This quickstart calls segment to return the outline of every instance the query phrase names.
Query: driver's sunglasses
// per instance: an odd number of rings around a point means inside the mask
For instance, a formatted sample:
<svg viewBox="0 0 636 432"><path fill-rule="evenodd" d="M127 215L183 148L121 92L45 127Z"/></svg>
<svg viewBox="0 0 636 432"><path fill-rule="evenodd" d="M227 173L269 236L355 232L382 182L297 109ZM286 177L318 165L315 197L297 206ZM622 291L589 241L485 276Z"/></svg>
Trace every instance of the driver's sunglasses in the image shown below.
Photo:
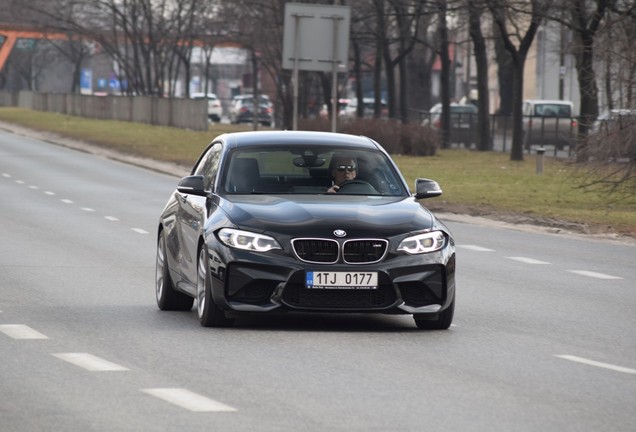
<svg viewBox="0 0 636 432"><path fill-rule="evenodd" d="M356 165L338 165L337 168L338 171L343 172L346 170L347 171L351 172L356 171Z"/></svg>

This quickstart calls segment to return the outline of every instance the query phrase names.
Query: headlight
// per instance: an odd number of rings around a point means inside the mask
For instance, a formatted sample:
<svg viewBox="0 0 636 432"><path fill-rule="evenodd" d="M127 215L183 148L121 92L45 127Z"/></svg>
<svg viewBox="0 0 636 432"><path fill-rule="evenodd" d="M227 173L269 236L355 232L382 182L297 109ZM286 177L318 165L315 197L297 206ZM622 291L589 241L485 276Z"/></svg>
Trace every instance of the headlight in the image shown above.
<svg viewBox="0 0 636 432"><path fill-rule="evenodd" d="M403 251L409 254L418 254L434 252L443 248L444 247L446 238L443 232L439 231L434 231L406 238L407 239L402 240L397 249L399 251Z"/></svg>
<svg viewBox="0 0 636 432"><path fill-rule="evenodd" d="M218 233L218 237L225 245L239 249L260 252L266 252L273 249L282 249L276 240L271 237L246 231L227 228L223 228Z"/></svg>

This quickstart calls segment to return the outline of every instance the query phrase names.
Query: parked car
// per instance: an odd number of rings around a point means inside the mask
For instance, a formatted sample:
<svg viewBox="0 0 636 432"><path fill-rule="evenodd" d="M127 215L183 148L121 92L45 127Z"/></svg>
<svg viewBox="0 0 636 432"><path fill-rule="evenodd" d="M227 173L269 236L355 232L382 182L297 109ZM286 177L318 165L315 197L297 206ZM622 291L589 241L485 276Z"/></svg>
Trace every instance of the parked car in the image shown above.
<svg viewBox="0 0 636 432"><path fill-rule="evenodd" d="M411 193L396 165L380 144L366 137L322 132L292 131L259 131L224 134L214 139L204 151L188 176L180 180L159 218L156 263L156 299L160 310L190 310L196 298L198 318L202 326L229 326L240 313L267 314L285 311L412 314L418 329L448 329L453 319L455 300L455 243L449 229L429 211L420 205L419 200L441 195L442 191L434 180L415 179L415 194ZM332 183L331 174L342 168L329 165L343 155L356 162L341 169L356 173L355 179L341 184L338 193L326 192Z"/></svg>
<svg viewBox="0 0 636 432"><path fill-rule="evenodd" d="M216 94L212 93L195 93L191 93L191 99L199 100L202 99L207 99L208 103L207 111L209 120L216 122L220 122L223 112L221 101L219 99Z"/></svg>
<svg viewBox="0 0 636 432"><path fill-rule="evenodd" d="M357 116L358 98L352 98L348 100L348 104L344 107L342 115L346 118L354 118ZM364 109L363 112L363 117L368 118L373 118L375 111L375 98L371 97L364 97L363 100ZM388 107L386 101L382 100L380 102L381 108L380 118L388 118Z"/></svg>
<svg viewBox="0 0 636 432"><path fill-rule="evenodd" d="M242 94L238 95L235 95L230 102L230 106L229 111L231 116L232 113L237 111L237 108L243 101L248 100L252 101L252 104L254 98L252 94ZM268 96L264 94L259 94L259 103L262 105L266 105L273 109L273 104Z"/></svg>
<svg viewBox="0 0 636 432"><path fill-rule="evenodd" d="M524 146L528 151L533 144L544 145L554 145L560 149L570 145L575 140L577 132L577 122L573 115L573 103L569 101L559 100L525 100L522 107L523 119L523 140Z"/></svg>
<svg viewBox="0 0 636 432"><path fill-rule="evenodd" d="M592 125L588 139L588 142L593 143L593 151L598 151L601 153L596 157L606 157L614 161L621 162L636 161L636 109L612 109L612 110L602 113Z"/></svg>
<svg viewBox="0 0 636 432"><path fill-rule="evenodd" d="M251 112L253 104L254 98L253 94L243 94L234 96L230 104L229 115L230 122L234 124L245 122L252 122L252 117ZM274 112L274 108L273 104L268 96L264 94L258 95L260 108L259 122L265 125L270 126L273 122ZM250 113L245 112L249 109ZM264 111L268 113L267 115Z"/></svg>
<svg viewBox="0 0 636 432"><path fill-rule="evenodd" d="M633 127L636 123L636 109L613 109L601 114L593 124L591 130L592 133L602 132L604 131L608 133L619 131L627 127Z"/></svg>
<svg viewBox="0 0 636 432"><path fill-rule="evenodd" d="M477 134L478 108L472 104L466 104L450 103L450 121L451 125L450 134L450 142L462 144L468 147L477 142ZM441 131L442 125L442 104L438 103L431 108L425 117L422 122L422 126L427 126L439 131Z"/></svg>
<svg viewBox="0 0 636 432"><path fill-rule="evenodd" d="M239 99L233 106L229 117L232 124L244 123L252 123L254 116L254 108L253 99ZM273 122L273 112L271 107L265 103L261 103L257 110L257 121L264 126L271 126Z"/></svg>
<svg viewBox="0 0 636 432"><path fill-rule="evenodd" d="M338 102L338 111L339 109L338 115L341 117L346 115L346 110L348 105L350 101L350 99L344 98L340 98ZM323 104L319 113L320 117L324 118L328 118L329 116L329 108L327 104Z"/></svg>

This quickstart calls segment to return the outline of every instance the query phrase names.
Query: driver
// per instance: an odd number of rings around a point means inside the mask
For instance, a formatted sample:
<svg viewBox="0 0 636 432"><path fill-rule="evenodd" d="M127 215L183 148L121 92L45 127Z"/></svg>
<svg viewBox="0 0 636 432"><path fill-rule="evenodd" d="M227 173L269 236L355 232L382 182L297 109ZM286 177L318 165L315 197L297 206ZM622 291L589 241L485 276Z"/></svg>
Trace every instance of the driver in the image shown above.
<svg viewBox="0 0 636 432"><path fill-rule="evenodd" d="M331 174L333 181L333 185L327 189L327 193L337 193L343 183L354 180L357 173L357 166L356 159L350 156L339 154L334 154L331 160L330 166L331 170Z"/></svg>

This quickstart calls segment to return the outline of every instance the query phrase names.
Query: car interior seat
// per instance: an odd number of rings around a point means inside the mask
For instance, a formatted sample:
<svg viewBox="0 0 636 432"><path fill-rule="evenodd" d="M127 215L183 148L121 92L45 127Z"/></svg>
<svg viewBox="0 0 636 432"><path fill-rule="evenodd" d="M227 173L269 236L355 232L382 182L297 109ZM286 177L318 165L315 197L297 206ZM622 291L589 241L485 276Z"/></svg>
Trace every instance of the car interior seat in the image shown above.
<svg viewBox="0 0 636 432"><path fill-rule="evenodd" d="M238 158L233 160L230 169L227 192L238 193L250 193L254 190L260 179L260 173L257 159L252 158Z"/></svg>

